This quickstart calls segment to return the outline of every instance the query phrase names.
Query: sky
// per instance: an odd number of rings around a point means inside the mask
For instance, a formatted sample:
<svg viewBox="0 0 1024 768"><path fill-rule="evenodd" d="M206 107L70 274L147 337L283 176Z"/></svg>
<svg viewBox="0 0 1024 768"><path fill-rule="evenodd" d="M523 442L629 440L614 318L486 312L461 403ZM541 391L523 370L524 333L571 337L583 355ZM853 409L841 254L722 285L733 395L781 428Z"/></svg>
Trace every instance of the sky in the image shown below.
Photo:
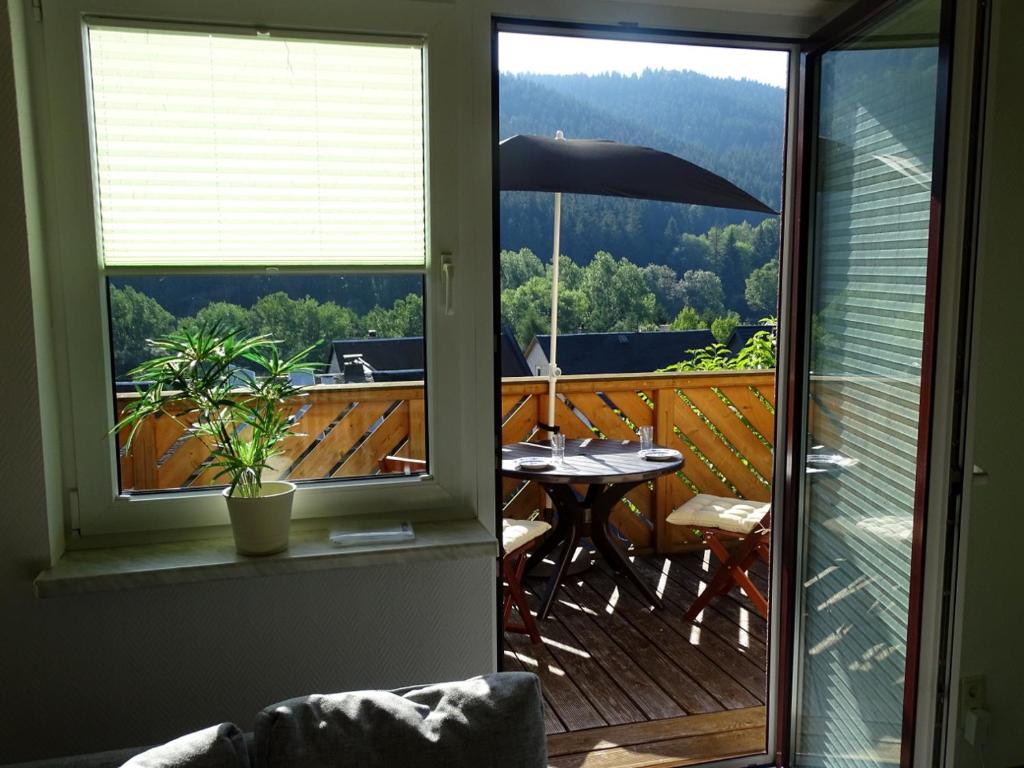
<svg viewBox="0 0 1024 768"><path fill-rule="evenodd" d="M635 74L647 69L691 70L714 77L741 79L745 78L780 87L786 87L787 57L786 52L717 47L512 33L499 33L499 70L504 73L565 74L597 74L611 71L626 74Z"/></svg>

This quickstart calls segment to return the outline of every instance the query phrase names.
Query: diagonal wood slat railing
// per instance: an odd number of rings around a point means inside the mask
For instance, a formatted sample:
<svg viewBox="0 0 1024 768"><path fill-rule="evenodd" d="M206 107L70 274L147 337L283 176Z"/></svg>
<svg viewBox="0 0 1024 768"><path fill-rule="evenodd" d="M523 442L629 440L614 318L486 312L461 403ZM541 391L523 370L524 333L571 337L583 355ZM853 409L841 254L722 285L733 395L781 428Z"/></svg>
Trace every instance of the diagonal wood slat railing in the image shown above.
<svg viewBox="0 0 1024 768"><path fill-rule="evenodd" d="M271 475L278 479L305 480L368 476L376 473L379 459L388 454L421 458L425 456L425 437L423 387L420 382L401 384L332 385L313 388L292 403L291 409L298 417L298 434L288 441L285 453L274 460ZM189 438L184 425L165 415L144 421L131 452L122 453L120 463L122 489L135 491L206 487L213 483L216 472L209 467L210 453L199 440ZM118 408L122 407L135 395L118 395Z"/></svg>
<svg viewBox="0 0 1024 768"><path fill-rule="evenodd" d="M721 372L567 376L560 378L556 418L568 438L600 437L635 440L638 426L653 425L656 443L680 449L687 460L680 472L633 489L615 511L611 522L641 551L673 552L686 548L696 540L692 533L664 523L666 515L698 491L766 501L770 496L774 418L775 371ZM420 382L317 386L293 405L302 435L292 439L285 454L274 461L274 477L296 480L375 475L380 457L391 454L425 459L424 391ZM121 456L121 483L126 491L205 487L213 482L215 473L208 465L209 453L198 440L187 439L184 427L166 416L144 422L132 451ZM503 443L547 438L536 426L547 413L546 380L531 377L503 379L501 402ZM505 517L526 517L544 506L542 492L535 484L504 480ZM133 395L118 395L121 408Z"/></svg>

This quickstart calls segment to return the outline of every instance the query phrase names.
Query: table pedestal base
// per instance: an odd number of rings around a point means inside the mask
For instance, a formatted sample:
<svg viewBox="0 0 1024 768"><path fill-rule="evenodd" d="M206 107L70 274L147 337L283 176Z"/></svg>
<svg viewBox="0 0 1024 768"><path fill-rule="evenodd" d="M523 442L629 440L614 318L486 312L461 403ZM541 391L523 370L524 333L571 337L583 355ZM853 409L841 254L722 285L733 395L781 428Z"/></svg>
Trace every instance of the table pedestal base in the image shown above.
<svg viewBox="0 0 1024 768"><path fill-rule="evenodd" d="M566 484L541 484L552 500L557 516L554 529L531 555L525 574L530 575L548 555L561 548L545 587L538 616L543 619L549 616L560 585L568 573L569 564L582 536L590 536L598 554L604 558L617 574L625 577L635 584L650 605L661 608L662 603L655 593L634 571L628 559L608 534L608 522L612 509L628 491L640 484L638 481L612 484L594 484L589 486L585 498Z"/></svg>

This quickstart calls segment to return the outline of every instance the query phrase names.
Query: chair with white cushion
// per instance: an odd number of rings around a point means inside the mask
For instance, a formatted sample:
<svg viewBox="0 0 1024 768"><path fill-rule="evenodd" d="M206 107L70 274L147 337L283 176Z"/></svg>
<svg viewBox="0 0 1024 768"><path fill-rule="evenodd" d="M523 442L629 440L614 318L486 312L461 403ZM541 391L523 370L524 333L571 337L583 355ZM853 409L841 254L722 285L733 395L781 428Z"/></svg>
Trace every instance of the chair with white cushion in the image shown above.
<svg viewBox="0 0 1024 768"><path fill-rule="evenodd" d="M522 520L502 518L502 547L504 554L502 560L503 577L506 587L503 605L503 624L505 630L527 634L533 643L541 643L540 635L523 591L522 580L528 560L527 554L552 527L549 523L539 520ZM520 616L521 623L517 624L510 623L511 611L514 604Z"/></svg>
<svg viewBox="0 0 1024 768"><path fill-rule="evenodd" d="M727 594L735 586L741 587L762 617L767 618L768 602L746 573L758 557L767 562L769 558L770 504L707 494L698 494L668 515L666 521L671 524L700 530L704 542L721 562L706 589L698 596L685 615L685 620L693 620L710 602L715 596ZM731 539L740 539L740 543L730 552L724 544Z"/></svg>

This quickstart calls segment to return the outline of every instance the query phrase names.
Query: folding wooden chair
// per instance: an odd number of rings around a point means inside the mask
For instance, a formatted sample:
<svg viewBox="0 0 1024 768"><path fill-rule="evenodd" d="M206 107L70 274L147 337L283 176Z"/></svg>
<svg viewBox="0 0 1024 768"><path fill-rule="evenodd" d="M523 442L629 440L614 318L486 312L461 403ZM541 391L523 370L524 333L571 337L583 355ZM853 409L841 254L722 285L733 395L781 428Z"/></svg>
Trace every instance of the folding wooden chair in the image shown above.
<svg viewBox="0 0 1024 768"><path fill-rule="evenodd" d="M541 638L523 590L522 581L528 560L527 554L551 528L549 523L537 520L502 519L502 573L506 588L503 603L503 625L505 630L529 635L532 643L541 643ZM513 604L518 611L521 623L510 623Z"/></svg>
<svg viewBox="0 0 1024 768"><path fill-rule="evenodd" d="M742 587L759 615L767 619L768 602L746 572L757 559L769 560L769 538L771 523L770 503L749 501L706 494L698 494L671 513L666 519L667 523L701 530L704 542L721 562L707 586L690 607L684 618L691 622L716 596L728 594L734 586ZM742 540L730 552L724 544L730 539Z"/></svg>
<svg viewBox="0 0 1024 768"><path fill-rule="evenodd" d="M503 603L503 625L505 630L529 635L532 643L541 643L541 638L522 587L522 580L528 559L527 554L551 527L546 521L502 519L502 576L506 586ZM386 456L378 462L382 473L403 473L408 475L426 471L426 461L395 456ZM519 613L521 623L512 623L510 620L513 604Z"/></svg>

